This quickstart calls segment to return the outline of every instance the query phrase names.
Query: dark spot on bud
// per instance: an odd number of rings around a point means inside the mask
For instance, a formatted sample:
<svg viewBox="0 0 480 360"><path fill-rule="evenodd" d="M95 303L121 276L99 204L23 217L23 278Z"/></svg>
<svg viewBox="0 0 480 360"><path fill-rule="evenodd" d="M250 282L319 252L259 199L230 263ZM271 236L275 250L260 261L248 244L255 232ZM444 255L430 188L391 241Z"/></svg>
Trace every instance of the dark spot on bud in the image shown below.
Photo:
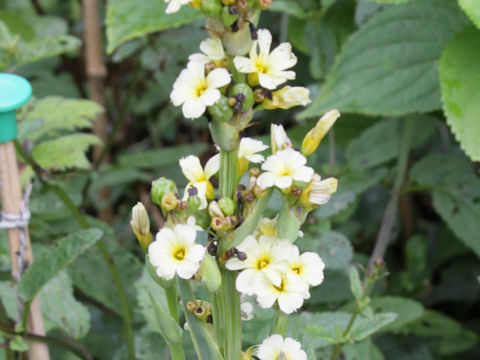
<svg viewBox="0 0 480 360"><path fill-rule="evenodd" d="M237 6L235 5L231 5L229 8L229 12L231 15L235 15L239 13L239 10Z"/></svg>
<svg viewBox="0 0 480 360"><path fill-rule="evenodd" d="M235 250L237 249L233 248L230 248L230 249L226 251L225 255L227 260L231 258L235 255Z"/></svg>
<svg viewBox="0 0 480 360"><path fill-rule="evenodd" d="M240 184L237 186L237 190L239 191L243 191L246 190L246 186L242 184Z"/></svg>
<svg viewBox="0 0 480 360"><path fill-rule="evenodd" d="M246 99L244 94L239 94L237 95L236 96L236 100L241 103L243 103Z"/></svg>
<svg viewBox="0 0 480 360"><path fill-rule="evenodd" d="M240 112L242 108L242 103L238 101L233 107L234 110L238 112Z"/></svg>
<svg viewBox="0 0 480 360"><path fill-rule="evenodd" d="M264 89L264 93L265 97L269 99L271 101L273 100L273 96L271 91L267 89Z"/></svg>
<svg viewBox="0 0 480 360"><path fill-rule="evenodd" d="M238 20L234 22L231 26L232 33L233 32L237 32L239 29Z"/></svg>
<svg viewBox="0 0 480 360"><path fill-rule="evenodd" d="M243 261L244 261L248 258L247 257L246 253L239 251L237 251L237 256L238 260Z"/></svg>
<svg viewBox="0 0 480 360"><path fill-rule="evenodd" d="M188 191L189 196L194 196L198 194L198 189L197 191L196 187L192 186L194 187L191 187Z"/></svg>
<svg viewBox="0 0 480 360"><path fill-rule="evenodd" d="M203 307L199 307L201 306L197 307L195 310L195 313L200 314L202 314L204 311Z"/></svg>
<svg viewBox="0 0 480 360"><path fill-rule="evenodd" d="M209 314L206 319L206 322L210 324L213 324L213 318L212 314Z"/></svg>
<svg viewBox="0 0 480 360"><path fill-rule="evenodd" d="M217 252L217 247L213 241L211 242L209 242L207 246L207 251L211 256L215 257Z"/></svg>
<svg viewBox="0 0 480 360"><path fill-rule="evenodd" d="M254 24L250 23L249 22L249 27L252 40L258 40L258 36L256 28L255 28Z"/></svg>

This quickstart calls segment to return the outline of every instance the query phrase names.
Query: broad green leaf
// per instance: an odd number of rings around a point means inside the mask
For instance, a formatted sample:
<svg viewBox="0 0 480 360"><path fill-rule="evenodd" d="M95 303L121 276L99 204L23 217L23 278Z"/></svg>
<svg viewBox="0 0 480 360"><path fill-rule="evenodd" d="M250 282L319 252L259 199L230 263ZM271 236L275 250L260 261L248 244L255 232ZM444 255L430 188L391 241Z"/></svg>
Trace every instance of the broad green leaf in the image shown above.
<svg viewBox="0 0 480 360"><path fill-rule="evenodd" d="M365 131L358 137L350 142L346 154L350 166L354 169L368 168L373 167L398 157L400 151L401 137L397 134L401 134L405 121L404 117L394 119L386 119L376 123ZM436 128L437 122L434 118L426 116L419 115L415 117L415 136L412 140L411 145L412 149L421 144L433 134Z"/></svg>
<svg viewBox="0 0 480 360"><path fill-rule="evenodd" d="M199 18L203 15L189 6L184 6L177 13L171 14L165 14L167 4L163 1L147 1L133 2L129 0L109 0L107 4L107 13L106 17L108 46L106 51L111 54L118 46L129 40L162 30L178 27L189 23Z"/></svg>
<svg viewBox="0 0 480 360"><path fill-rule="evenodd" d="M345 360L384 360L383 356L379 349L374 345L370 339L367 339L361 342L353 344L348 344L343 347L343 352L345 356Z"/></svg>
<svg viewBox="0 0 480 360"><path fill-rule="evenodd" d="M62 271L45 285L40 292L40 300L44 316L47 333L51 329L56 328L60 329L71 336L76 339L82 338L88 333L90 326L90 315L87 308L81 303L76 300L73 295L73 288L71 280L65 271Z"/></svg>
<svg viewBox="0 0 480 360"><path fill-rule="evenodd" d="M397 314L393 313L380 313L378 314L374 314L373 319L371 320L364 318L361 319L355 323L350 332L350 335L354 341L360 341L373 334L383 327L393 322L397 318Z"/></svg>
<svg viewBox="0 0 480 360"><path fill-rule="evenodd" d="M311 297L307 302L311 304L325 304L335 302L341 302L351 300L352 296L349 287L349 279L348 275L344 269L340 270L329 270L328 265L324 271L324 282L320 285L310 289ZM309 249L310 252L313 249Z"/></svg>
<svg viewBox="0 0 480 360"><path fill-rule="evenodd" d="M398 318L392 323L382 328L383 331L401 332L402 327L420 318L424 312L424 308L421 303L411 299L393 296L387 296L383 297L377 297L371 298L370 306L372 307L375 312L386 312L398 314Z"/></svg>
<svg viewBox="0 0 480 360"><path fill-rule="evenodd" d="M349 274L350 282L350 287L351 291L355 298L355 299L360 300L363 296L364 291L363 288L358 271L355 267L352 267Z"/></svg>
<svg viewBox="0 0 480 360"><path fill-rule="evenodd" d="M156 319L162 336L168 344L172 344L181 343L182 335L182 331L177 322L172 318L168 312L168 308L160 304L149 292L149 295Z"/></svg>
<svg viewBox="0 0 480 360"><path fill-rule="evenodd" d="M469 17L474 24L479 28L480 28L480 3L476 0L458 0L460 6L465 12Z"/></svg>
<svg viewBox="0 0 480 360"><path fill-rule="evenodd" d="M340 341L329 332L329 331L322 327L318 326L312 326L305 329L305 332L313 337L327 341L333 344L339 343Z"/></svg>
<svg viewBox="0 0 480 360"><path fill-rule="evenodd" d="M453 35L466 24L466 18L455 2L448 0L420 0L394 6L389 6L375 15L351 37L344 46L330 73L319 97L299 117L304 118L318 116L333 108L337 108L342 112L354 112L366 114L399 115L414 112L427 112L441 107L437 68L437 61L441 54L443 48Z"/></svg>
<svg viewBox="0 0 480 360"><path fill-rule="evenodd" d="M40 119L44 121L44 125L36 132L28 136L29 140L35 141L46 136L57 136L66 130L86 129L92 127L94 122L103 110L99 104L93 101L77 99L69 99L56 96L52 96L41 99L35 99L30 102L28 106L23 107L18 117L20 121L19 129L25 127L29 127L31 122L36 122Z"/></svg>
<svg viewBox="0 0 480 360"><path fill-rule="evenodd" d="M374 1L378 3L394 4L398 4L403 3L410 1L414 1L412 0L371 0L369 1Z"/></svg>
<svg viewBox="0 0 480 360"><path fill-rule="evenodd" d="M76 232L61 239L47 250L30 265L22 277L18 287L18 295L26 301L31 301L44 285L54 277L61 270L71 263L80 255L99 240L104 233L98 229L90 229Z"/></svg>
<svg viewBox="0 0 480 360"><path fill-rule="evenodd" d="M448 124L463 150L474 161L480 161L480 103L477 99L480 95L480 62L478 56L478 50L480 46L480 30L472 26L465 29L454 37L444 50L439 67L443 102ZM480 12L480 2L477 2L477 8Z"/></svg>
<svg viewBox="0 0 480 360"><path fill-rule="evenodd" d="M144 169L156 169L177 163L180 158L191 154L200 155L207 150L208 146L204 143L195 143L191 144L171 146L167 148L155 150L146 150L133 153L125 153L119 156L118 160L119 164L126 166L132 166Z"/></svg>
<svg viewBox="0 0 480 360"><path fill-rule="evenodd" d="M60 137L56 139L44 142L34 148L33 153L33 157L35 160L42 168L47 169L62 170L70 168L86 169L91 165L85 154L89 147L95 145L100 145L101 143L100 139L94 135L79 133Z"/></svg>
<svg viewBox="0 0 480 360"><path fill-rule="evenodd" d="M277 0L272 3L272 5L269 9L269 10L287 14L300 19L304 19L308 16L307 15L306 11L299 5L297 1L293 0Z"/></svg>
<svg viewBox="0 0 480 360"><path fill-rule="evenodd" d="M304 237L298 244L303 251L316 251L326 264L326 269L333 270L342 270L347 271L348 267L353 256L353 249L349 240L342 234L334 231L333 231L319 234L305 234Z"/></svg>

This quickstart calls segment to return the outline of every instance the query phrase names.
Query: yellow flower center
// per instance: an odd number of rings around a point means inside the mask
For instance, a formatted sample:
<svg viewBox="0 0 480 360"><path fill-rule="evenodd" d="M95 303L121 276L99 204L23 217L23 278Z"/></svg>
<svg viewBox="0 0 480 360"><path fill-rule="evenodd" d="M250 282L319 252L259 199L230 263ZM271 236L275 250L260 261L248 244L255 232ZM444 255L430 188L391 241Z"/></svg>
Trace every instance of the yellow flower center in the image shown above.
<svg viewBox="0 0 480 360"><path fill-rule="evenodd" d="M267 258L262 258L257 261L257 269L260 270L265 267L269 264L269 259Z"/></svg>
<svg viewBox="0 0 480 360"><path fill-rule="evenodd" d="M257 69L258 73L262 73L266 74L268 72L268 68L267 64L262 60L263 59L257 58L255 62L255 65Z"/></svg>
<svg viewBox="0 0 480 360"><path fill-rule="evenodd" d="M282 280L282 281L280 285L278 286L274 286L275 289L279 292L284 292L285 290L285 285L283 279Z"/></svg>
<svg viewBox="0 0 480 360"><path fill-rule="evenodd" d="M196 89L196 97L200 97L207 89L208 88L206 83L204 82L200 84L199 84Z"/></svg>
<svg viewBox="0 0 480 360"><path fill-rule="evenodd" d="M300 266L297 266L290 269L295 273L299 275L301 274L301 270L302 270Z"/></svg>
<svg viewBox="0 0 480 360"><path fill-rule="evenodd" d="M288 358L287 356L282 350L276 357L275 360L290 360L289 356Z"/></svg>
<svg viewBox="0 0 480 360"><path fill-rule="evenodd" d="M180 261L184 259L185 257L185 250L184 248L180 248L176 250L174 254L175 259L179 260Z"/></svg>

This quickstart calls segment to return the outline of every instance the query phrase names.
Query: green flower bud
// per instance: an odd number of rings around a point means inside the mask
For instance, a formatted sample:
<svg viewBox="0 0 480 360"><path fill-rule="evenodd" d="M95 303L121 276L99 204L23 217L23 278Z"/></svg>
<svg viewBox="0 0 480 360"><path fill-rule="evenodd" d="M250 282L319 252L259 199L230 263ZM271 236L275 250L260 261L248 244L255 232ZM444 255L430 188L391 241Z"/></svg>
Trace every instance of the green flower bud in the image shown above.
<svg viewBox="0 0 480 360"><path fill-rule="evenodd" d="M214 119L218 121L225 122L231 120L234 114L234 113L233 109L229 106L227 97L222 96L219 101L218 101L213 105L208 107L208 110L211 115Z"/></svg>
<svg viewBox="0 0 480 360"><path fill-rule="evenodd" d="M150 230L150 223L147 211L142 203L138 202L132 209L132 219L130 223L133 230L143 250L146 252L150 243L152 242L152 236Z"/></svg>
<svg viewBox="0 0 480 360"><path fill-rule="evenodd" d="M201 7L201 11L208 16L213 17L219 16L222 10L222 5L219 0L202 0Z"/></svg>
<svg viewBox="0 0 480 360"><path fill-rule="evenodd" d="M234 85L231 89L229 94L231 97L235 97L235 98L242 103L241 112L245 112L252 108L252 107L254 103L254 97L252 89L247 84L243 83L241 83Z"/></svg>
<svg viewBox="0 0 480 360"><path fill-rule="evenodd" d="M202 282L204 286L208 291L212 293L216 292L219 288L221 284L221 275L216 260L210 254L206 253L202 261Z"/></svg>
<svg viewBox="0 0 480 360"><path fill-rule="evenodd" d="M226 216L231 216L234 214L236 207L234 201L230 198L226 197L222 197L218 202L218 205L222 211Z"/></svg>
<svg viewBox="0 0 480 360"><path fill-rule="evenodd" d="M161 205L162 209L166 212L173 211L177 206L178 202L177 198L175 194L171 192L169 192L163 196Z"/></svg>
<svg viewBox="0 0 480 360"><path fill-rule="evenodd" d="M198 211L194 213L196 224L204 229L206 229L208 228L210 224L211 218L209 214L207 209L199 211Z"/></svg>
<svg viewBox="0 0 480 360"><path fill-rule="evenodd" d="M191 213L197 211L201 204L201 202L200 198L196 195L192 196L190 196L187 201L188 203L188 205L187 210Z"/></svg>
<svg viewBox="0 0 480 360"><path fill-rule="evenodd" d="M225 26L230 27L234 22L238 20L238 13L236 14L232 14L230 10L229 6L224 6L222 10L221 17L222 20L225 25Z"/></svg>
<svg viewBox="0 0 480 360"><path fill-rule="evenodd" d="M166 193L170 193L177 194L177 187L173 181L164 177L162 177L152 182L151 195L153 202L160 206L162 205L162 199Z"/></svg>

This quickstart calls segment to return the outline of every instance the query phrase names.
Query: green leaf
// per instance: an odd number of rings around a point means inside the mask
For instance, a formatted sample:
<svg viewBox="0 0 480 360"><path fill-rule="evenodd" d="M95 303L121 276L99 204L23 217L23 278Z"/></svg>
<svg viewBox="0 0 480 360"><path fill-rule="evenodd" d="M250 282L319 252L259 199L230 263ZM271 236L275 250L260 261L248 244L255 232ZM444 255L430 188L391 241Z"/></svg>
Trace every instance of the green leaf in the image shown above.
<svg viewBox="0 0 480 360"><path fill-rule="evenodd" d="M74 338L77 339L83 338L88 332L90 327L90 315L88 309L81 303L76 300L73 295L73 288L71 280L65 271L62 271L43 287L40 293L40 299L44 316L47 333L51 328L56 328L60 329Z"/></svg>
<svg viewBox="0 0 480 360"><path fill-rule="evenodd" d="M350 38L345 45L329 75L320 95L299 117L304 118L318 116L333 108L337 108L342 112L354 112L368 114L399 115L414 112L427 112L441 107L437 68L437 61L441 54L443 48L453 35L466 24L466 18L455 3L449 0L439 0L435 1L421 0L399 5L387 7L375 15Z"/></svg>
<svg viewBox="0 0 480 360"><path fill-rule="evenodd" d="M393 322L397 318L397 314L393 313L380 313L374 315L372 320L367 319L363 318L356 322L352 328L350 335L354 341L360 341L364 339L373 334L383 327Z"/></svg>
<svg viewBox="0 0 480 360"><path fill-rule="evenodd" d="M70 168L89 169L90 163L85 154L91 145L101 145L101 140L97 137L95 135L79 133L60 137L56 139L47 141L40 144L35 147L32 154L34 159L41 167L45 169L64 170Z"/></svg>
<svg viewBox="0 0 480 360"><path fill-rule="evenodd" d="M175 164L177 164L180 158L191 154L196 155L200 155L206 151L208 147L206 143L194 143L192 144L178 145L156 150L145 150L133 153L125 153L119 156L118 160L119 164L126 166L133 166L137 168L148 169L156 169Z"/></svg>
<svg viewBox="0 0 480 360"><path fill-rule="evenodd" d="M419 319L423 315L425 310L421 303L411 299L393 296L387 296L383 297L377 297L371 298L370 306L372 307L375 312L385 312L398 314L396 321L383 327L382 331L401 332L401 329L408 324Z"/></svg>
<svg viewBox="0 0 480 360"><path fill-rule="evenodd" d="M310 326L305 329L305 333L313 337L327 341L333 344L339 343L339 340L335 337L327 330L325 328L318 326Z"/></svg>
<svg viewBox="0 0 480 360"><path fill-rule="evenodd" d="M458 0L460 6L465 12L474 24L479 28L480 28L480 5L478 1L479 0Z"/></svg>
<svg viewBox="0 0 480 360"><path fill-rule="evenodd" d="M92 128L94 122L103 110L101 106L97 103L89 100L71 99L55 96L52 96L41 99L35 99L30 102L28 106L23 107L18 117L20 121L19 130L25 127L33 126L30 124L43 119L44 125L33 134L29 134L28 139L32 141L36 141L42 137L51 136L57 136L66 130L87 129Z"/></svg>
<svg viewBox="0 0 480 360"><path fill-rule="evenodd" d="M397 135L402 133L405 122L405 118L397 118L395 119L386 119L378 122L366 130L358 137L351 141L347 149L346 156L352 169L357 169L368 168L376 166L393 159L399 156L402 138ZM421 144L433 134L436 128L438 121L431 117L419 115L417 115L413 121L415 121L415 132L416 136L412 139L411 145L412 149Z"/></svg>
<svg viewBox="0 0 480 360"><path fill-rule="evenodd" d="M22 277L18 287L18 295L26 301L31 301L44 285L56 275L60 271L71 263L80 255L99 240L104 233L98 229L90 229L76 232L59 240L39 257L35 258L35 262L30 265Z"/></svg>
<svg viewBox="0 0 480 360"><path fill-rule="evenodd" d="M297 1L293 0L277 0L272 3L272 5L269 9L269 10L273 11L287 14L300 19L304 19L308 16L307 15L306 11L299 5Z"/></svg>
<svg viewBox="0 0 480 360"><path fill-rule="evenodd" d="M383 356L379 349L374 345L370 339L367 339L361 342L353 344L348 344L343 347L343 352L345 356L345 360L384 360Z"/></svg>
<svg viewBox="0 0 480 360"><path fill-rule="evenodd" d="M143 36L147 34L187 24L200 18L203 14L189 6L184 6L177 12L173 14L166 14L165 11L167 4L163 1L147 1L133 2L129 0L110 0L107 4L107 13L106 17L108 46L106 51L110 54L120 45L129 40Z"/></svg>
<svg viewBox="0 0 480 360"><path fill-rule="evenodd" d="M297 243L303 251L316 251L326 264L326 269L333 270L342 270L347 271L348 267L353 256L353 249L351 243L343 234L333 231L332 231L321 234L305 234L303 239Z"/></svg>
<svg viewBox="0 0 480 360"><path fill-rule="evenodd" d="M439 67L443 102L448 124L463 150L474 161L480 161L480 103L475 95L480 94L480 62L478 58L478 50L480 47L480 30L472 26L465 29L454 37L454 39L446 46L441 59ZM477 8L480 12L480 3L477 2Z"/></svg>
<svg viewBox="0 0 480 360"><path fill-rule="evenodd" d="M360 300L363 296L364 291L363 288L359 275L358 270L354 267L352 267L349 274L350 282L350 287L351 291L355 298L355 299Z"/></svg>
<svg viewBox="0 0 480 360"><path fill-rule="evenodd" d="M174 344L181 343L182 335L182 331L180 327L176 321L169 315L168 310L164 305L162 305L149 293L150 300L153 307L154 313L162 336L168 344Z"/></svg>

